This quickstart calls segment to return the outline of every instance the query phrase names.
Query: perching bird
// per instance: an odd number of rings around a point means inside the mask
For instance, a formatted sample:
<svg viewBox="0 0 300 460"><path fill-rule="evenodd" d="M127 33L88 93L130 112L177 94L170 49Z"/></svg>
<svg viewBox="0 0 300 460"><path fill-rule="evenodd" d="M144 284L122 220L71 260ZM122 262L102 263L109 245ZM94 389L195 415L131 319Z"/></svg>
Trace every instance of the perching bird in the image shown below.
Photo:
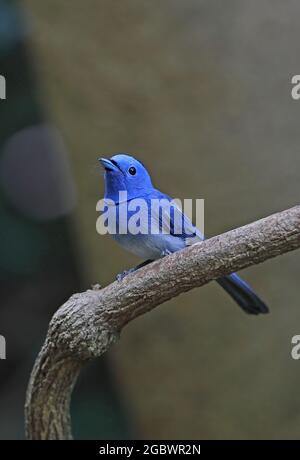
<svg viewBox="0 0 300 460"><path fill-rule="evenodd" d="M138 256L147 260L130 271L137 269L146 264L183 248L194 243L202 241L204 237L201 233L182 212L179 208L172 209L172 215L169 211L170 221L163 219L165 209L163 203L156 211L151 208L151 224L160 231L154 234L152 226L151 231L141 232L137 234L119 231L121 222L117 220L117 232L111 236L123 247ZM149 173L143 164L133 157L126 154L118 154L109 159L100 158L99 160L105 171L104 177L105 181L105 199L113 200L118 211L117 216L121 216L128 221L133 212L125 214L121 211L128 211L128 206L133 199L143 199L150 206L151 200L156 199L160 200L164 199L170 202L171 198L153 187ZM267 313L268 309L264 302L258 297L247 283L234 273L216 280L245 312L251 314ZM181 218L184 227L180 233L174 231L175 214ZM126 202L120 200L119 192L126 192ZM142 226L146 227L151 226L146 218L144 223L138 222Z"/></svg>

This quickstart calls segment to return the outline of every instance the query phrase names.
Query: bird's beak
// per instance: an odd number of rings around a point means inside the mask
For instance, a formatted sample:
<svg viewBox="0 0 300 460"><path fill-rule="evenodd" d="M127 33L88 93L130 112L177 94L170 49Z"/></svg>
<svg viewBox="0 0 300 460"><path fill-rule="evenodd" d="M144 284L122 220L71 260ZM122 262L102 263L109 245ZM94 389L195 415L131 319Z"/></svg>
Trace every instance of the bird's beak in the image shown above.
<svg viewBox="0 0 300 460"><path fill-rule="evenodd" d="M100 158L98 159L101 165L105 170L106 171L112 171L117 169L115 165L111 162L111 160L103 158Z"/></svg>

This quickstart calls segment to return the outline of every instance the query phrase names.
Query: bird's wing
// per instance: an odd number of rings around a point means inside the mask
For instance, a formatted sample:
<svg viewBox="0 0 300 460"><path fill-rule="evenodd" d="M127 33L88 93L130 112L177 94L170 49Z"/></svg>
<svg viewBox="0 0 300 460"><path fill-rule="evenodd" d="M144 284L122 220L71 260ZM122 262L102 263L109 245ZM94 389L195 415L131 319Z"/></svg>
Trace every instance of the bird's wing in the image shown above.
<svg viewBox="0 0 300 460"><path fill-rule="evenodd" d="M158 192L153 198L159 199L160 201L158 206L151 206L151 214L152 224L156 231L163 233L172 235L172 236L185 239L187 245L193 244L198 241L202 241L204 237L200 231L193 225L191 221L182 211L176 202L166 195L160 192Z"/></svg>

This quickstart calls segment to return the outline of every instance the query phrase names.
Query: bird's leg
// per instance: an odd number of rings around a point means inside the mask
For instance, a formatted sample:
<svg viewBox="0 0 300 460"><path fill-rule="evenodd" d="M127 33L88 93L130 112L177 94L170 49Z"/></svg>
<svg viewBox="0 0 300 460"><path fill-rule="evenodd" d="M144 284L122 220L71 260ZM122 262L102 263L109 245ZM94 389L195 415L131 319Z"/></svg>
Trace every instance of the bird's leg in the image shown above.
<svg viewBox="0 0 300 460"><path fill-rule="evenodd" d="M128 270L126 270L116 276L117 281L120 281L124 279L128 274L132 273L141 268L147 265L153 261L154 260L149 259Z"/></svg>
<svg viewBox="0 0 300 460"><path fill-rule="evenodd" d="M164 257L171 254L172 252L167 249L165 249L165 250L161 252L161 257Z"/></svg>

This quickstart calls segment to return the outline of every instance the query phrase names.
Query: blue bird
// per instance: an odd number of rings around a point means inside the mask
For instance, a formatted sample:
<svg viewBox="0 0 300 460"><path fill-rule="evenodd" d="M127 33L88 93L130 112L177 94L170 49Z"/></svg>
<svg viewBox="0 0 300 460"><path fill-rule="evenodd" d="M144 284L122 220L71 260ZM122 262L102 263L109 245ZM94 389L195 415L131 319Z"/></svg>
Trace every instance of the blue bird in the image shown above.
<svg viewBox="0 0 300 460"><path fill-rule="evenodd" d="M155 229L150 232L150 223L148 219L142 219L143 223L139 222L141 230L138 234L119 231L122 222L118 216L126 216L127 222L133 214L128 209L130 202L134 199L142 199L148 204L154 199L171 201L171 198L158 190L153 185L149 174L143 163L131 156L122 153L115 155L109 159L101 158L99 160L105 171L104 175L105 187L105 200L113 200L117 210L117 231L112 236L122 247L136 255L147 260L136 267L120 275L119 279L131 272L159 258L175 252L187 246L204 240L204 236L181 211L178 207L173 209L168 222L163 217L165 209L163 203L154 213L151 209L151 224ZM246 313L251 314L267 313L268 309L264 302L258 297L247 283L234 273L216 280ZM174 225L175 218L179 216L183 224L181 233L175 232ZM126 192L126 201L120 201L120 192ZM127 211L127 215L121 212Z"/></svg>

